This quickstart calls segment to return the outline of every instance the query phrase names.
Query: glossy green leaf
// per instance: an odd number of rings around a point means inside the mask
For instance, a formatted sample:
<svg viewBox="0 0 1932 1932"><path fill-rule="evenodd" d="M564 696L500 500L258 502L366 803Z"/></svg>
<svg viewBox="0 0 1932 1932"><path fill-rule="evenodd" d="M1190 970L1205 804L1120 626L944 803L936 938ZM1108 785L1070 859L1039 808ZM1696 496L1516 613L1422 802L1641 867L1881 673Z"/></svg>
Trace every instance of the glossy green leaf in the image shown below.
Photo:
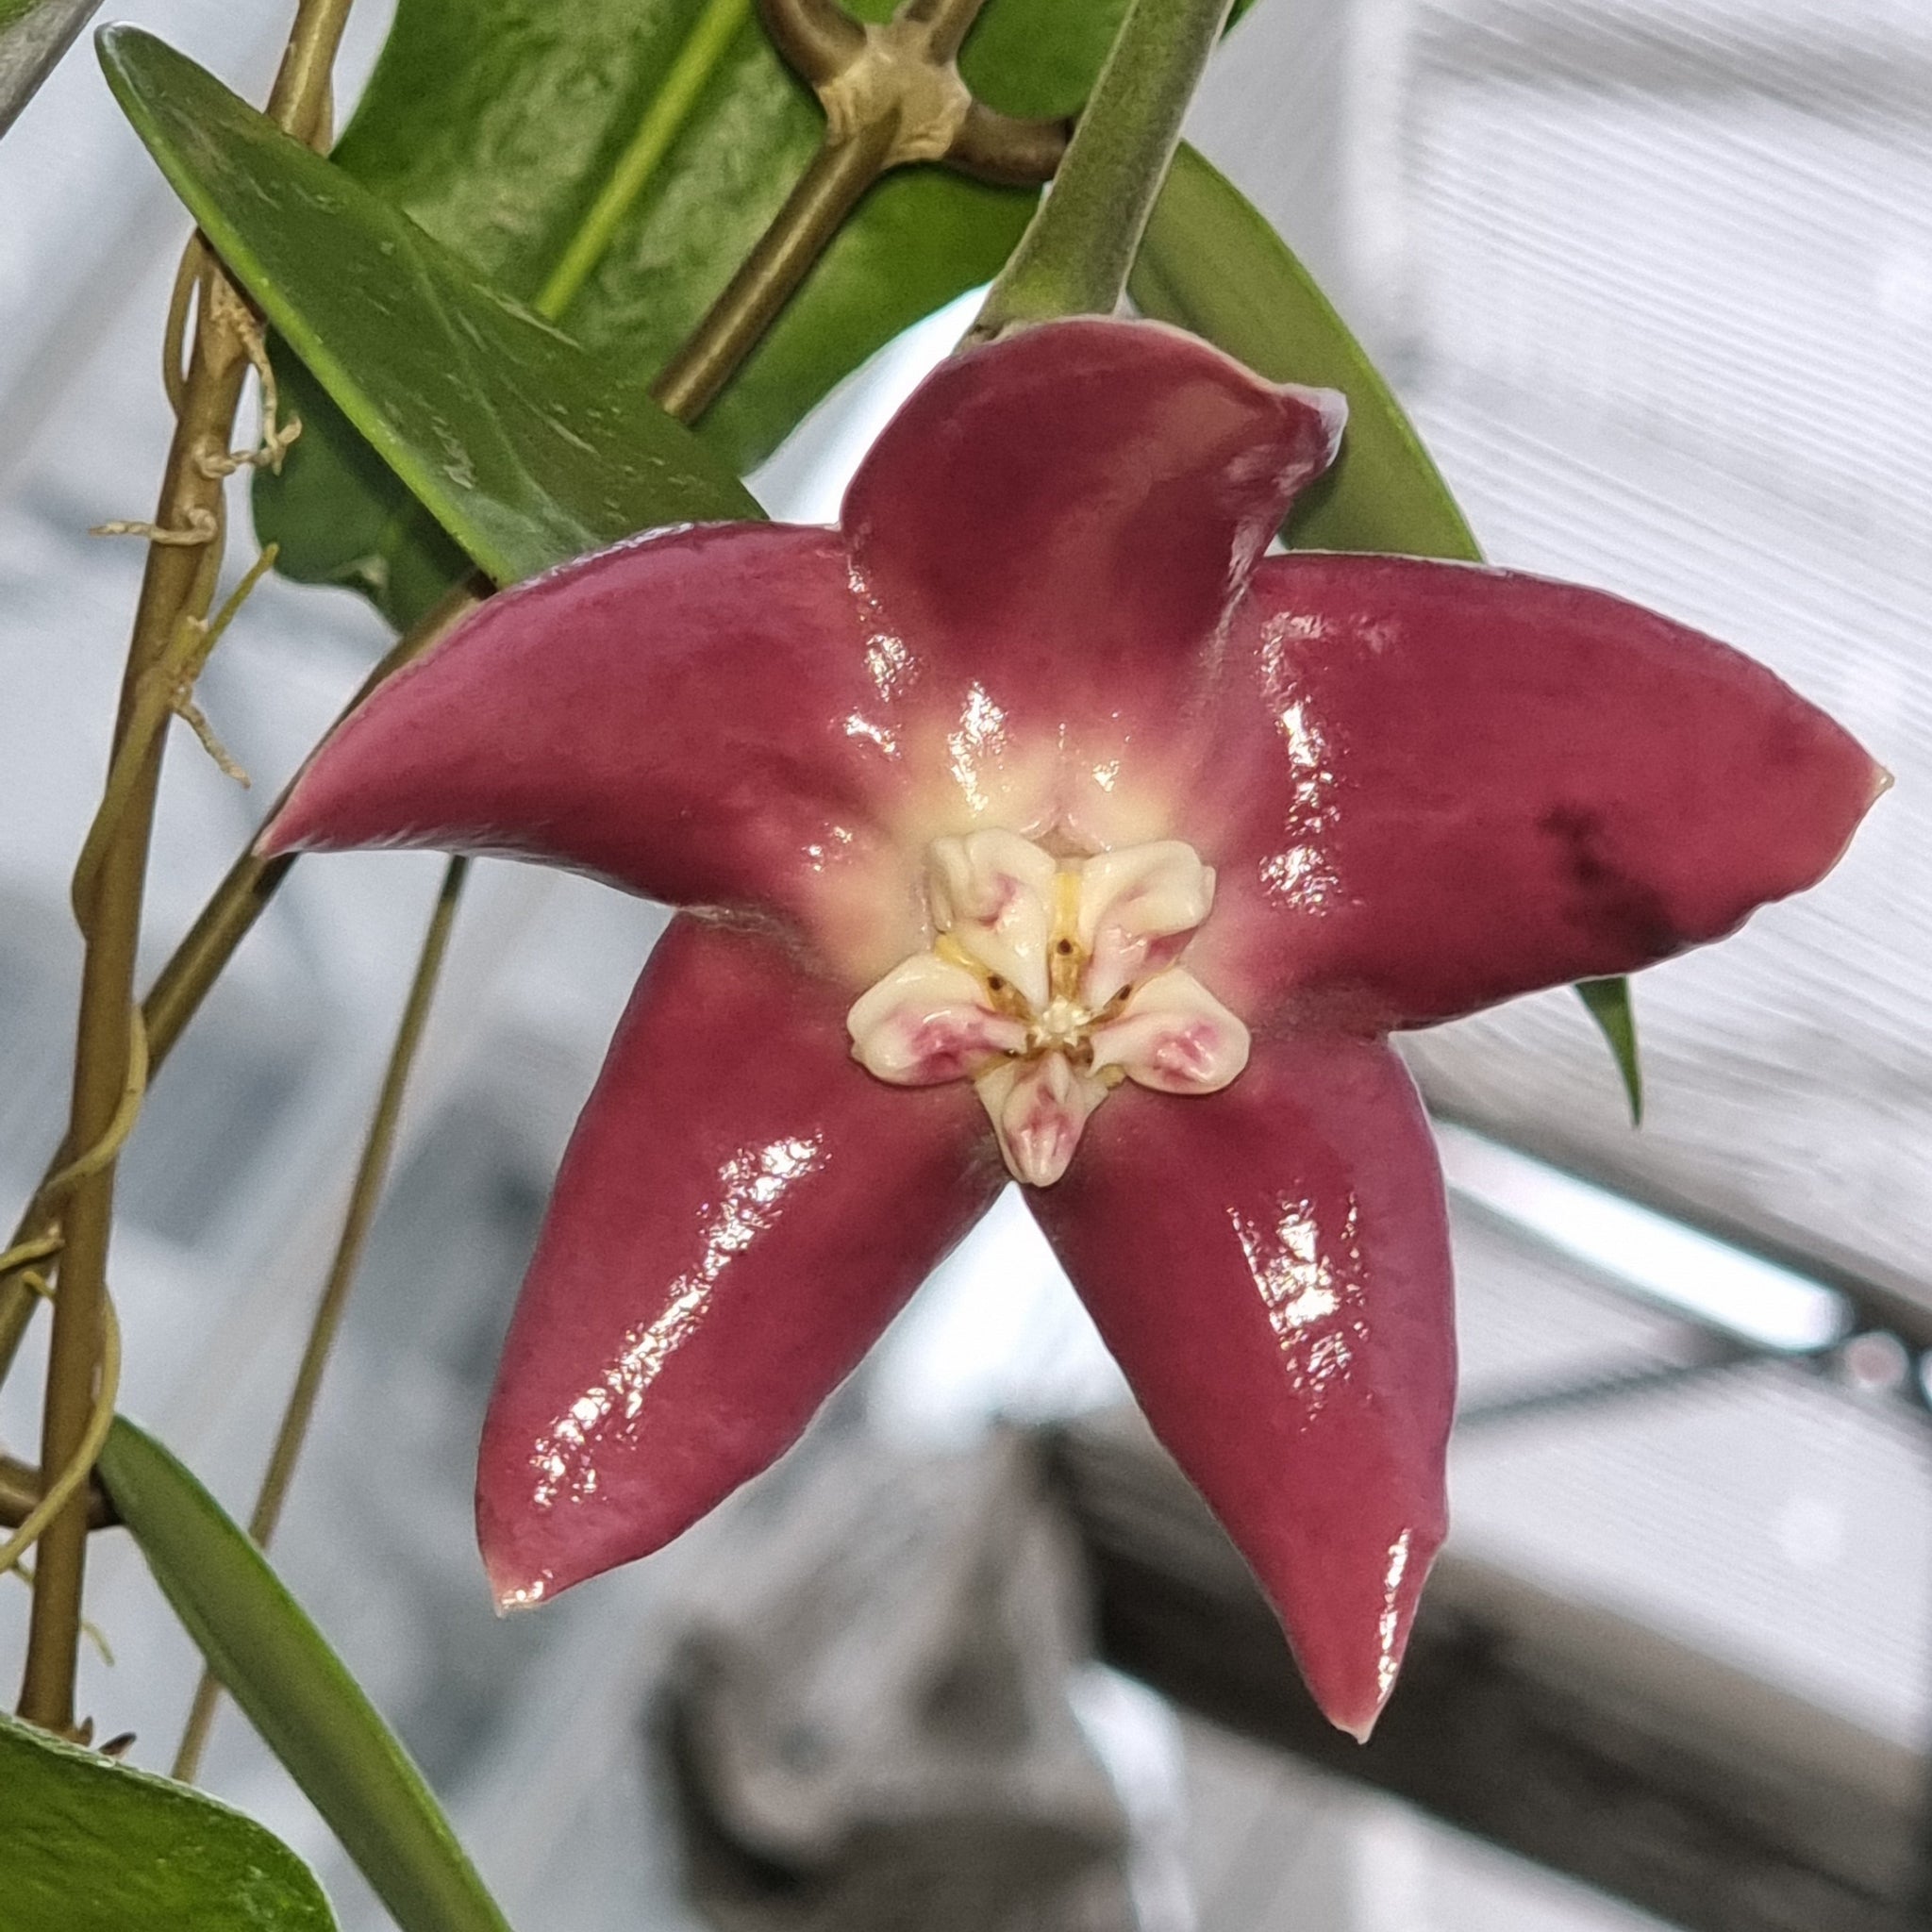
<svg viewBox="0 0 1932 1932"><path fill-rule="evenodd" d="M818 145L824 118L807 90L785 69L741 0L400 0L391 37L335 158L342 169L408 214L502 290L554 316L643 386L683 341L774 214ZM871 191L780 319L701 424L702 438L741 473L759 460L836 382L904 328L996 273L1029 219L1034 191L995 188L926 165L898 170ZM295 445L281 476L257 479L258 531L284 545L279 567L298 578L358 584L401 625L421 608L391 587L411 572L393 553L414 542L407 499L395 486L372 489L340 437L329 432ZM1124 0L991 0L961 56L962 74L992 105L1023 114L1065 114L1079 105L1108 45ZM891 0L867 0L853 10L882 19Z"/></svg>
<svg viewBox="0 0 1932 1932"><path fill-rule="evenodd" d="M295 1602L256 1545L172 1455L134 1424L117 1418L99 1462L101 1476L167 1598L211 1669L317 1808L404 1932L507 1932L506 1923L465 1855L420 1773L330 1646Z"/></svg>
<svg viewBox="0 0 1932 1932"><path fill-rule="evenodd" d="M100 0L0 0L0 134L4 134L57 65L76 36L100 5Z"/></svg>
<svg viewBox="0 0 1932 1932"><path fill-rule="evenodd" d="M1393 553L1480 562L1481 549L1448 488L1393 392L1311 276L1261 214L1197 150L1181 146L1147 229L1129 290L1141 312L1192 330L1271 379L1334 388L1346 395L1350 411L1341 457L1329 475L1301 500L1283 537L1291 547ZM1608 977L1580 985L1577 992L1612 1050L1636 1120L1641 1113L1641 1072L1627 980Z"/></svg>
<svg viewBox="0 0 1932 1932"><path fill-rule="evenodd" d="M1634 1013L1627 977L1618 976L1578 982L1575 991L1610 1047L1622 1077L1633 1124L1641 1124L1643 1111L1643 1089L1640 1053Z"/></svg>
<svg viewBox="0 0 1932 1932"><path fill-rule="evenodd" d="M108 81L142 139L226 263L382 458L484 571L500 582L514 581L642 526L683 521L755 517L759 511L731 471L613 368L475 277L394 208L275 127L195 64L140 29L112 25L99 36Z"/></svg>
<svg viewBox="0 0 1932 1932"><path fill-rule="evenodd" d="M295 1854L255 1821L189 1787L125 1766L0 1715L0 1793L4 1793L4 1824L0 1824L0 1923L10 1932L334 1932L336 1921L315 1878Z"/></svg>

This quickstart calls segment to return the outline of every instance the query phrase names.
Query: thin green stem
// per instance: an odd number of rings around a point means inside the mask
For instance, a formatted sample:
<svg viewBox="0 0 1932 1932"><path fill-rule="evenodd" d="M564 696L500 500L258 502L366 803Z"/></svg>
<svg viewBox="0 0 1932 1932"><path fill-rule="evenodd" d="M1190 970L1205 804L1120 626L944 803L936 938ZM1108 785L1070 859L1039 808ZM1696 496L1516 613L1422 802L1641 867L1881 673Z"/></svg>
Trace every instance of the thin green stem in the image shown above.
<svg viewBox="0 0 1932 1932"><path fill-rule="evenodd" d="M459 857L449 861L425 937L358 1162L334 1254L248 1526L255 1543L266 1550L275 1532L391 1162L404 1101L443 964L470 862ZM178 1781L193 1782L218 1706L220 1687L212 1673L204 1669L171 1773Z"/></svg>
<svg viewBox="0 0 1932 1932"><path fill-rule="evenodd" d="M989 294L969 339L988 341L1012 326L1071 314L1112 312L1121 298L1145 225L1178 142L1186 110L1230 9L1230 0L1133 0L1050 192Z"/></svg>
<svg viewBox="0 0 1932 1932"><path fill-rule="evenodd" d="M564 312L607 254L617 227L656 172L735 38L752 17L752 0L708 0L629 143L534 301L538 312L554 321Z"/></svg>

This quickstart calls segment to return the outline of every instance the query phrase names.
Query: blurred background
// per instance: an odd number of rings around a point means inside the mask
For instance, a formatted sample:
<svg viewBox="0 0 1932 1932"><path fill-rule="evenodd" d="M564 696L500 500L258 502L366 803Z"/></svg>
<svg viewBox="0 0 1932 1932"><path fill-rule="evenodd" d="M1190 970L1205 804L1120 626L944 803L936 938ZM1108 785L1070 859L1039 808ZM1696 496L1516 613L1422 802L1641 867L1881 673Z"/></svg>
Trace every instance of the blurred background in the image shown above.
<svg viewBox="0 0 1932 1932"><path fill-rule="evenodd" d="M1900 779L1826 887L1637 985L1650 1111L1633 1133L1607 1056L1574 998L1557 992L1407 1042L1441 1129L1455 1211L1465 1378L1454 1462L1456 1530L1410 1681L1367 1752L1321 1746L1239 1577L1118 1410L1125 1393L1050 1256L1011 1196L943 1268L793 1458L671 1550L520 1620L492 1617L470 1535L471 1458L496 1348L562 1144L660 913L575 880L488 864L466 904L389 1197L276 1550L284 1573L419 1757L519 1929L955 1924L1180 1932L1602 1932L1650 1924L1862 1928L1907 1923L1932 1719L1931 1029L1924 1017L1932 500L1932 12L1918 0L1261 0L1220 54L1189 131L1302 252L1397 383L1493 559L1621 591L1744 645L1847 723ZM148 512L167 430L158 342L186 223L80 48L0 148L0 1193L25 1198L63 1123L78 956L65 882L95 800L142 546L85 530ZM441 861L386 855L302 865L159 1082L126 1161L114 1277L128 1345L124 1402L244 1514L320 1281ZM256 789L242 792L178 735L166 779L146 942L163 958L286 775L388 641L361 602L268 580L217 653L201 695ZM166 1766L196 1662L123 1538L94 1542L90 1607L117 1660L86 1657L80 1707ZM841 390L753 482L774 515L825 519L870 433L962 327L968 309L933 319ZM205 1774L316 1861L350 1928L385 1923L303 1801L231 1710ZM119 7L259 99L287 25L281 6L153 0ZM906 1709L961 1657L971 1707L1019 1713L995 1738ZM31 1457L42 1324L0 1403L0 1444ZM385 7L354 14L338 98L346 106L382 39ZM938 1874L915 1907L878 1892L924 1844ZM27 1592L0 1578L0 1655L16 1656ZM865 1725L830 1742L799 1714L821 1707ZM839 1624L903 1636L853 1657Z"/></svg>

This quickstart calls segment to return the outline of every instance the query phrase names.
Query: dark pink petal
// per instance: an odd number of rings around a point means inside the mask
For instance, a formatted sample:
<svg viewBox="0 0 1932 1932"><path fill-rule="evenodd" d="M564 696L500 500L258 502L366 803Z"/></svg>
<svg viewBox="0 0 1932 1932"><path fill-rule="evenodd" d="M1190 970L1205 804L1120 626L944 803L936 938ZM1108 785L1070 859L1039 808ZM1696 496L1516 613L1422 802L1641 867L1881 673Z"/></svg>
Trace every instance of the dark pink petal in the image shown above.
<svg viewBox="0 0 1932 1932"><path fill-rule="evenodd" d="M1527 576L1411 559L1324 555L1266 559L1237 623L1203 808L1202 855L1220 866L1218 906L1191 965L1251 1020L1285 995L1338 995L1364 1025L1424 1024L1550 984L1633 970L1732 931L1756 907L1811 886L1835 862L1885 778L1855 740L1771 673L1725 645L1611 595ZM1217 979L1208 948L1235 960Z"/></svg>
<svg viewBox="0 0 1932 1932"><path fill-rule="evenodd" d="M675 920L651 958L568 1151L502 1358L481 1445L477 1489L478 1539L499 1602L527 1604L663 1545L786 1449L939 1258L971 1225L1005 1181L970 1086L905 1090L875 1080L851 1060L841 992L804 974L774 941L687 917Z"/></svg>
<svg viewBox="0 0 1932 1932"><path fill-rule="evenodd" d="M884 697L869 663L841 541L825 531L750 525L662 533L584 558L494 598L425 658L387 683L324 745L264 838L268 851L392 844L513 853L589 871L671 904L776 906L813 926L838 879L876 858L875 808L899 784Z"/></svg>
<svg viewBox="0 0 1932 1932"><path fill-rule="evenodd" d="M1248 1070L1220 1095L1188 1099L1122 1091L1097 1110L1065 1179L1027 1198L1137 1392L1148 1420L1224 1524L1281 1616L1305 1678L1331 1722L1364 1738L1391 1691L1425 1573L1445 1531L1444 1455L1453 1408L1455 1357L1449 1256L1442 1191L1431 1135L1405 1069L1385 1041L1292 1035L1257 1042Z"/></svg>
<svg viewBox="0 0 1932 1932"><path fill-rule="evenodd" d="M1338 395L1269 384L1199 341L1158 325L1091 318L1045 325L953 358L929 377L876 441L846 493L842 520L855 560L885 629L908 641L945 682L976 684L999 711L1041 720L1163 706L1220 623L1298 490L1330 461L1342 417Z"/></svg>

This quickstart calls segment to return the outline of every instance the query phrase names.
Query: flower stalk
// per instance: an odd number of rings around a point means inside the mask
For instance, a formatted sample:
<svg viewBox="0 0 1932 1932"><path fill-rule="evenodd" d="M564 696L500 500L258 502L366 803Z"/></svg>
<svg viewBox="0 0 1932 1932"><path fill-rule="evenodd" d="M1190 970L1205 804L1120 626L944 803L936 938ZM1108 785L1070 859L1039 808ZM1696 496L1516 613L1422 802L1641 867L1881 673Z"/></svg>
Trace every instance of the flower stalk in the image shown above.
<svg viewBox="0 0 1932 1932"><path fill-rule="evenodd" d="M984 342L1029 323L1082 313L1110 314L1117 305L1179 138L1186 111L1230 10L1231 0L1133 0L1049 193L988 296L967 340Z"/></svg>

